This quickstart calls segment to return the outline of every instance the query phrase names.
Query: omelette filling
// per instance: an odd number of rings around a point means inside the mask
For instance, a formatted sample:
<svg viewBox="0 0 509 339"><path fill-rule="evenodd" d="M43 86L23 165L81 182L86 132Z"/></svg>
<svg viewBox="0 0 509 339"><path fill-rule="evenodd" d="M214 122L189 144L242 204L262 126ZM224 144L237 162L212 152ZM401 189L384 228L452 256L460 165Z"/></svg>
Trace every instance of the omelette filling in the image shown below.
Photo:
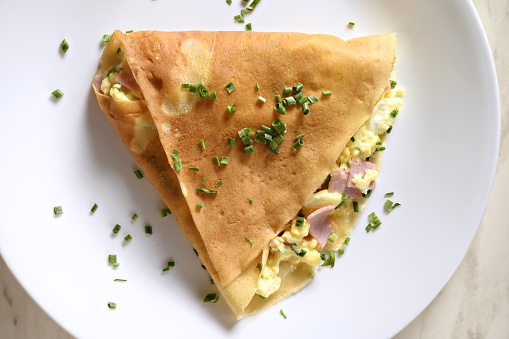
<svg viewBox="0 0 509 339"><path fill-rule="evenodd" d="M132 72L127 62L125 62L125 56L122 50L119 47L117 54L117 64L113 65L107 72L106 74L96 76L94 80L98 89L105 95L119 101L131 101L142 100L143 96L140 88L136 81Z"/></svg>
<svg viewBox="0 0 509 339"><path fill-rule="evenodd" d="M279 235L270 242L270 249L266 264L260 274L256 293L263 298L267 298L281 287L281 277L278 276L281 262L286 261L294 267L302 263L312 266L319 267L326 256L320 251L325 250L331 252L331 256L335 255L333 251L342 251L342 247L356 224L355 220L361 214L354 212L352 206L354 202L361 204L367 199L375 185L378 174L378 167L371 160L377 156L376 152L385 150L385 137L390 131L393 122L403 104L402 97L404 93L404 89L394 89L395 84L391 83L376 104L370 117L355 133L342 151L331 174L322 185L306 202L300 211L298 216L291 221Z"/></svg>

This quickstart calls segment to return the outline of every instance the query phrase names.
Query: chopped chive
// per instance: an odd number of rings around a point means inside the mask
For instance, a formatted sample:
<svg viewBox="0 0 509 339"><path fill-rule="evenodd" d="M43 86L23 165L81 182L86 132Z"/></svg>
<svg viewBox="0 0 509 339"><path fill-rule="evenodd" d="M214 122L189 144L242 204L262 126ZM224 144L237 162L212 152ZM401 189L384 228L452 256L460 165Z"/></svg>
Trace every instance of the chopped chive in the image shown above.
<svg viewBox="0 0 509 339"><path fill-rule="evenodd" d="M366 158L366 161L371 161L371 156L370 156Z"/></svg>
<svg viewBox="0 0 509 339"><path fill-rule="evenodd" d="M302 91L298 91L297 93L293 95L293 97L296 101L300 101L304 95L303 95ZM307 101L307 98L306 99Z"/></svg>
<svg viewBox="0 0 509 339"><path fill-rule="evenodd" d="M202 149L205 149L205 146L204 139L200 139L200 144Z"/></svg>
<svg viewBox="0 0 509 339"><path fill-rule="evenodd" d="M153 234L153 231L152 226L148 225L146 226L145 227L145 233L151 235Z"/></svg>
<svg viewBox="0 0 509 339"><path fill-rule="evenodd" d="M129 233L125 238L124 236L124 240L127 242L131 241L132 239L132 237Z"/></svg>
<svg viewBox="0 0 509 339"><path fill-rule="evenodd" d="M248 201L251 205L253 203L253 199L247 198Z"/></svg>
<svg viewBox="0 0 509 339"><path fill-rule="evenodd" d="M116 65L114 65L107 73L106 77L109 77L110 74L115 72L116 70Z"/></svg>
<svg viewBox="0 0 509 339"><path fill-rule="evenodd" d="M182 88L190 88L190 84L188 83L182 83Z"/></svg>
<svg viewBox="0 0 509 339"><path fill-rule="evenodd" d="M324 186L328 187L329 184L331 179L331 175L329 174L325 180L323 184Z"/></svg>
<svg viewBox="0 0 509 339"><path fill-rule="evenodd" d="M223 164L228 164L229 160L229 157L225 156L222 156L221 159L220 163Z"/></svg>
<svg viewBox="0 0 509 339"><path fill-rule="evenodd" d="M368 224L365 228L366 232L369 233L372 228L373 228L371 224Z"/></svg>
<svg viewBox="0 0 509 339"><path fill-rule="evenodd" d="M244 136L246 137L242 138L242 140L245 145L249 145L252 141L252 139L248 136Z"/></svg>
<svg viewBox="0 0 509 339"><path fill-rule="evenodd" d="M261 0L254 0L247 6L249 7L246 7L247 10L252 11L254 10L260 1Z"/></svg>
<svg viewBox="0 0 509 339"><path fill-rule="evenodd" d="M375 150L375 152L379 151L383 151L387 148L383 147L376 147Z"/></svg>
<svg viewBox="0 0 509 339"><path fill-rule="evenodd" d="M182 169L182 165L181 160L177 160L179 161L174 162L174 166L175 172L177 172L181 170Z"/></svg>
<svg viewBox="0 0 509 339"><path fill-rule="evenodd" d="M198 92L198 86L194 85L190 85L189 90L190 93L195 94Z"/></svg>
<svg viewBox="0 0 509 339"><path fill-rule="evenodd" d="M210 280L211 285L215 285L215 283L211 277Z"/></svg>
<svg viewBox="0 0 509 339"><path fill-rule="evenodd" d="M198 167L190 167L189 170L191 170L199 172L200 171Z"/></svg>
<svg viewBox="0 0 509 339"><path fill-rule="evenodd" d="M352 136L350 139L351 142L355 142L355 138Z"/></svg>
<svg viewBox="0 0 509 339"><path fill-rule="evenodd" d="M251 245L253 245L253 243L246 235L245 238L250 244Z"/></svg>
<svg viewBox="0 0 509 339"><path fill-rule="evenodd" d="M282 134L280 134L273 139L278 145L284 140L284 135Z"/></svg>
<svg viewBox="0 0 509 339"><path fill-rule="evenodd" d="M164 272L170 271L170 268L168 267L164 268L163 267L162 272Z"/></svg>
<svg viewBox="0 0 509 339"><path fill-rule="evenodd" d="M278 104L281 104L282 102L281 95L276 95L275 98L276 96L276 100Z"/></svg>
<svg viewBox="0 0 509 339"><path fill-rule="evenodd" d="M215 100L217 99L217 95L215 91L211 91L209 94L211 100Z"/></svg>
<svg viewBox="0 0 509 339"><path fill-rule="evenodd" d="M368 215L368 218L371 223L372 223L372 227L375 228L379 227L382 223L379 218L375 213L376 212L372 212L372 213Z"/></svg>
<svg viewBox="0 0 509 339"><path fill-rule="evenodd" d="M200 209L203 207L203 203L197 203L196 207Z"/></svg>
<svg viewBox="0 0 509 339"><path fill-rule="evenodd" d="M402 205L399 203L394 203L390 209L389 208L389 212L395 209L397 207Z"/></svg>
<svg viewBox="0 0 509 339"><path fill-rule="evenodd" d="M98 205L95 203L92 208L91 211L93 213L95 213L96 209L97 211Z"/></svg>
<svg viewBox="0 0 509 339"><path fill-rule="evenodd" d="M118 268L119 267L119 263L115 263L112 265L114 268Z"/></svg>
<svg viewBox="0 0 509 339"><path fill-rule="evenodd" d="M347 198L347 194L342 194L341 201L335 208L336 209L340 208L345 202Z"/></svg>
<svg viewBox="0 0 509 339"><path fill-rule="evenodd" d="M132 31L134 30L129 30L125 32L128 34L134 32Z"/></svg>
<svg viewBox="0 0 509 339"><path fill-rule="evenodd" d="M218 166L220 166L220 162L218 157L216 156L211 157L213 158L213 162Z"/></svg>
<svg viewBox="0 0 509 339"><path fill-rule="evenodd" d="M64 38L60 44L60 47L65 54L69 49L69 45L68 43Z"/></svg>
<svg viewBox="0 0 509 339"><path fill-rule="evenodd" d="M344 253L344 252L343 248L339 248L338 250L338 254L341 255L345 254Z"/></svg>
<svg viewBox="0 0 509 339"><path fill-rule="evenodd" d="M121 229L121 225L117 224L116 224L113 229L112 232L116 234L118 234L119 230Z"/></svg>
<svg viewBox="0 0 509 339"><path fill-rule="evenodd" d="M327 259L325 258L327 258L325 253L320 253L320 259L324 261Z"/></svg>
<svg viewBox="0 0 509 339"><path fill-rule="evenodd" d="M398 115L399 111L399 109L397 108L395 109L389 113L389 116L394 119Z"/></svg>
<svg viewBox="0 0 509 339"><path fill-rule="evenodd" d="M198 257L199 256L197 251L193 248L193 250L196 256Z"/></svg>
<svg viewBox="0 0 509 339"><path fill-rule="evenodd" d="M179 151L175 149L174 149L171 155L172 155L172 156L176 161L179 154Z"/></svg>
<svg viewBox="0 0 509 339"><path fill-rule="evenodd" d="M355 26L355 22L350 21L348 24L350 26Z"/></svg>
<svg viewBox="0 0 509 339"><path fill-rule="evenodd" d="M292 91L298 92L302 90L303 86L301 83L298 83L294 85L292 89L294 90Z"/></svg>
<svg viewBox="0 0 509 339"><path fill-rule="evenodd" d="M245 154L249 154L255 151L254 150L254 149L252 145L251 145L249 146L248 146L244 148Z"/></svg>
<svg viewBox="0 0 509 339"><path fill-rule="evenodd" d="M229 93L232 93L236 88L234 84L232 83L234 82L231 82L226 85L225 86L225 87Z"/></svg>
<svg viewBox="0 0 509 339"><path fill-rule="evenodd" d="M226 0L226 2L229 6L230 5L232 4L232 0Z"/></svg>
<svg viewBox="0 0 509 339"><path fill-rule="evenodd" d="M206 267L202 264L201 267L205 270L207 271Z"/></svg>
<svg viewBox="0 0 509 339"><path fill-rule="evenodd" d="M324 96L331 96L332 95L331 91L323 91L322 94Z"/></svg>
<svg viewBox="0 0 509 339"><path fill-rule="evenodd" d="M263 135L265 140L266 139L267 141L271 141L273 139L272 135L268 134L269 133L264 133Z"/></svg>
<svg viewBox="0 0 509 339"><path fill-rule="evenodd" d="M233 113L237 110L237 105L235 104L231 106L227 106L226 111L229 112L227 113L231 115Z"/></svg>
<svg viewBox="0 0 509 339"><path fill-rule="evenodd" d="M104 43L108 43L111 37L111 34L104 34L102 37L102 39Z"/></svg>
<svg viewBox="0 0 509 339"><path fill-rule="evenodd" d="M161 217L165 217L167 216L167 212L166 208L160 210L160 215Z"/></svg>
<svg viewBox="0 0 509 339"><path fill-rule="evenodd" d="M372 190L368 190L366 194L362 194L363 197L368 198L371 196Z"/></svg>
<svg viewBox="0 0 509 339"><path fill-rule="evenodd" d="M117 306L116 303L112 302L108 302L108 307L111 309L116 309Z"/></svg>
<svg viewBox="0 0 509 339"><path fill-rule="evenodd" d="M304 134L301 134L297 136L296 139L300 140L300 139L304 138Z"/></svg>
<svg viewBox="0 0 509 339"><path fill-rule="evenodd" d="M383 142L380 140L378 141L376 141L376 145L382 145Z"/></svg>
<svg viewBox="0 0 509 339"><path fill-rule="evenodd" d="M353 201L353 206L354 212L359 212L358 202L357 201Z"/></svg>
<svg viewBox="0 0 509 339"><path fill-rule="evenodd" d="M307 106L308 105L307 100L308 98L304 95L303 95L299 97L298 101L300 104L304 104L304 102Z"/></svg>
<svg viewBox="0 0 509 339"><path fill-rule="evenodd" d="M114 281L119 282L125 282L128 280L124 279L114 279Z"/></svg>
<svg viewBox="0 0 509 339"><path fill-rule="evenodd" d="M262 271L262 267L261 263L257 263L257 264L256 268L261 272Z"/></svg>
<svg viewBox="0 0 509 339"><path fill-rule="evenodd" d="M307 101L306 103L305 101L302 105L302 110L304 115L310 114L309 113L309 109Z"/></svg>
<svg viewBox="0 0 509 339"><path fill-rule="evenodd" d="M135 176L139 179L142 179L144 177L141 171L139 170L135 170L134 172Z"/></svg>
<svg viewBox="0 0 509 339"><path fill-rule="evenodd" d="M203 300L203 304L212 303L217 303L217 302L219 298L219 294L217 293L210 293L212 294L207 294Z"/></svg>
<svg viewBox="0 0 509 339"><path fill-rule="evenodd" d="M116 54L119 54L121 50L120 46L117 50Z"/></svg>
<svg viewBox="0 0 509 339"><path fill-rule="evenodd" d="M279 113L283 115L285 115L286 111L286 110L283 104L279 103L278 103L274 106L274 110L275 110Z"/></svg>
<svg viewBox="0 0 509 339"><path fill-rule="evenodd" d="M268 146L270 151L272 151L276 149L278 145L276 141L275 140L271 140L269 141L268 142Z"/></svg>
<svg viewBox="0 0 509 339"><path fill-rule="evenodd" d="M58 206L54 207L54 215L62 215L63 213L62 206Z"/></svg>
<svg viewBox="0 0 509 339"><path fill-rule="evenodd" d="M260 88L259 84L257 83L256 82L255 87L257 90L257 92Z"/></svg>
<svg viewBox="0 0 509 339"><path fill-rule="evenodd" d="M350 164L349 159L348 161L347 159L345 164L347 168L350 168Z"/></svg>
<svg viewBox="0 0 509 339"><path fill-rule="evenodd" d="M283 99L283 104L286 106L291 106L296 105L297 102L294 97L287 97Z"/></svg>
<svg viewBox="0 0 509 339"><path fill-rule="evenodd" d="M57 90L54 90L51 94L57 99L61 98L64 94L60 89L55 89Z"/></svg>
<svg viewBox="0 0 509 339"><path fill-rule="evenodd" d="M286 124L280 119L278 118L273 121L272 125L277 132L280 133L285 133L286 131Z"/></svg>
<svg viewBox="0 0 509 339"><path fill-rule="evenodd" d="M119 67L118 69L119 71L123 71L126 69L123 67Z"/></svg>
<svg viewBox="0 0 509 339"><path fill-rule="evenodd" d="M217 191L213 189L209 189L197 188L198 193L199 192L211 194L218 194L218 191Z"/></svg>
<svg viewBox="0 0 509 339"><path fill-rule="evenodd" d="M200 87L198 91L200 98L204 100L207 99L209 93L207 89L204 87Z"/></svg>
<svg viewBox="0 0 509 339"><path fill-rule="evenodd" d="M345 245L348 246L351 239L350 237L347 237L344 242Z"/></svg>
<svg viewBox="0 0 509 339"><path fill-rule="evenodd" d="M202 184L205 184L207 178L205 176L202 180Z"/></svg>
<svg viewBox="0 0 509 339"><path fill-rule="evenodd" d="M296 226L301 227L303 226L305 219L304 217L298 217L296 220Z"/></svg>
<svg viewBox="0 0 509 339"><path fill-rule="evenodd" d="M266 99L261 96L259 96L257 100L263 103L267 102L266 101Z"/></svg>
<svg viewBox="0 0 509 339"><path fill-rule="evenodd" d="M233 146L235 142L235 139L233 138L229 138L228 142L228 146L229 145Z"/></svg>
<svg viewBox="0 0 509 339"><path fill-rule="evenodd" d="M330 252L330 254L329 256L321 266L323 267L327 266L331 266L329 267L333 268L335 264L335 252Z"/></svg>
<svg viewBox="0 0 509 339"><path fill-rule="evenodd" d="M385 194L384 197L384 198L388 197L392 197L394 194L394 192L389 192Z"/></svg>
<svg viewBox="0 0 509 339"><path fill-rule="evenodd" d="M132 220L135 221L138 219L138 215L136 213L132 215Z"/></svg>
<svg viewBox="0 0 509 339"><path fill-rule="evenodd" d="M287 317L284 313L282 309L280 311L281 316L282 316L286 321Z"/></svg>
<svg viewBox="0 0 509 339"><path fill-rule="evenodd" d="M302 145L303 147L304 141L300 139L296 141L293 145L293 146L295 149L299 149Z"/></svg>
<svg viewBox="0 0 509 339"><path fill-rule="evenodd" d="M112 263L117 263L117 255L111 254L108 257L108 262L114 264Z"/></svg>
<svg viewBox="0 0 509 339"><path fill-rule="evenodd" d="M223 181L221 180L220 180L215 184L215 187L219 187L222 183L223 185Z"/></svg>
<svg viewBox="0 0 509 339"><path fill-rule="evenodd" d="M391 133L393 126L391 125L388 129L386 133L389 134Z"/></svg>
<svg viewBox="0 0 509 339"><path fill-rule="evenodd" d="M240 23L244 23L245 21L245 19L240 15L235 15L234 18L234 22Z"/></svg>
<svg viewBox="0 0 509 339"><path fill-rule="evenodd" d="M316 96L310 96L307 98L307 102L310 104L316 102L318 102L318 98L317 100Z"/></svg>
<svg viewBox="0 0 509 339"><path fill-rule="evenodd" d="M288 94L292 93L292 87L285 87L283 91L284 94Z"/></svg>
<svg viewBox="0 0 509 339"><path fill-rule="evenodd" d="M238 134L241 139L247 136L249 136L255 134L250 128L243 128L242 130L238 131Z"/></svg>
<svg viewBox="0 0 509 339"><path fill-rule="evenodd" d="M252 31L252 24L251 23L247 23L246 26L246 31Z"/></svg>
<svg viewBox="0 0 509 339"><path fill-rule="evenodd" d="M171 262L168 262L167 266L168 268L172 268L175 267L175 262L173 261L169 261Z"/></svg>
<svg viewBox="0 0 509 339"><path fill-rule="evenodd" d="M262 296L263 295L258 295L259 297L260 298L264 300L265 299L267 298Z"/></svg>
<svg viewBox="0 0 509 339"><path fill-rule="evenodd" d="M338 234L337 234L333 232L331 232L328 237L327 239L332 243L333 243L339 238Z"/></svg>
<svg viewBox="0 0 509 339"><path fill-rule="evenodd" d="M271 153L278 154L280 153L280 149L276 149L271 151L273 152Z"/></svg>
<svg viewBox="0 0 509 339"><path fill-rule="evenodd" d="M396 87L397 83L397 82L393 80L389 80L391 89L394 89Z"/></svg>

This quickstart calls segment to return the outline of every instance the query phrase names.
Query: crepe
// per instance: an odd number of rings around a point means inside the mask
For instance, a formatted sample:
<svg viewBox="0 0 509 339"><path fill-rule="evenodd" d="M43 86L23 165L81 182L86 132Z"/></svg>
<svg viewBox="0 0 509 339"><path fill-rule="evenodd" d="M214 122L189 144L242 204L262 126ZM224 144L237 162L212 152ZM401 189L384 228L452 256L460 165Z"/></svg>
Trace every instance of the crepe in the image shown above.
<svg viewBox="0 0 509 339"><path fill-rule="evenodd" d="M350 138L368 118L384 90L393 68L396 35L391 34L354 39L346 42L333 36L291 33L217 32L140 32L125 34L116 31L104 52L94 82L94 89L102 110L160 195L173 212L183 232L196 250L238 319L271 306L306 285L314 275L315 267L302 263L282 262L280 266L281 287L266 299L253 298L269 253L269 244L297 215L306 202L334 169L339 155ZM119 54L125 57L124 67L130 68L139 87L135 96L140 100L120 101L103 94L100 82L112 65L117 65ZM245 154L244 145L237 135L239 130L269 125L279 116L286 124L285 140L279 144L280 154L273 154L265 145L253 143L254 153ZM320 100L310 106L310 114L304 115L299 105L288 107L285 116L274 111L275 96L282 94L282 88L302 82L306 96L314 95ZM217 100L204 100L182 88L182 83L200 83L217 92ZM173 150L177 150L182 169L174 172ZM304 146L296 150L293 144L299 134L304 134ZM228 164L216 165L214 158L228 156ZM214 189L218 194L197 193L197 188ZM238 104L237 112L228 115L225 107ZM224 86L232 81L237 88L230 94ZM332 96L324 97L321 91L331 91ZM228 144L229 138L236 138L234 146ZM257 99L258 95L268 100L264 103ZM202 184L203 177L207 177L207 185ZM199 147L202 138L206 148Z"/></svg>

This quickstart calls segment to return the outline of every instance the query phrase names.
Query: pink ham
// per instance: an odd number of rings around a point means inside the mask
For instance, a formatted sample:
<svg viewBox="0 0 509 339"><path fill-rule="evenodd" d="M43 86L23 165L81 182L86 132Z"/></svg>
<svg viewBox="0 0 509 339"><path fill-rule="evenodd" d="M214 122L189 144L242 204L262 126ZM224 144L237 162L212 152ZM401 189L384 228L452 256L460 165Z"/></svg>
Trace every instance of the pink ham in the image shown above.
<svg viewBox="0 0 509 339"><path fill-rule="evenodd" d="M355 185L352 180L353 180L354 175L360 174L363 178L366 170L377 170L377 165L373 163L356 159L352 159L350 162L350 172L347 174L343 169L339 168L335 170L331 176L331 181L330 179L328 190L331 193L335 193L346 194L350 197L355 198L362 198L362 193ZM376 186L376 180L370 182L368 189L371 190Z"/></svg>
<svg viewBox="0 0 509 339"><path fill-rule="evenodd" d="M104 81L105 76L103 75L96 75L98 76L94 77L93 82L97 91L102 94L105 94L102 91L101 86L103 79Z"/></svg>
<svg viewBox="0 0 509 339"><path fill-rule="evenodd" d="M334 205L330 205L319 209L310 214L307 218L307 220L310 224L310 228L309 233L316 239L320 246L324 247L327 242L330 233L334 232L333 224L331 220L327 216L330 212L334 210L335 206Z"/></svg>
<svg viewBox="0 0 509 339"><path fill-rule="evenodd" d="M384 92L390 89L391 87L391 86L390 82L388 82L384 90Z"/></svg>
<svg viewBox="0 0 509 339"><path fill-rule="evenodd" d="M136 81L130 68L128 64L124 62L117 67L125 69L119 73L115 80L118 83L128 88L137 95L140 96L141 94L141 89Z"/></svg>

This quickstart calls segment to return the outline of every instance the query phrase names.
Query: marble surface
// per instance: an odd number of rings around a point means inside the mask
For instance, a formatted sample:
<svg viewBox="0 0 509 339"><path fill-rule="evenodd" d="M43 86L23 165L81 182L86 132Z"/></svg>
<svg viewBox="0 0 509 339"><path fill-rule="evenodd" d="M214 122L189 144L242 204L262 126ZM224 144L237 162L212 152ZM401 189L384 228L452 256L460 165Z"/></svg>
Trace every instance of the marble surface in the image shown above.
<svg viewBox="0 0 509 339"><path fill-rule="evenodd" d="M509 78L509 40L505 37L509 29L509 0L473 0L479 13L489 39L497 70L501 99L502 123L500 157L494 184L483 220L478 232L467 254L450 280L429 306L412 322L397 335L396 339L413 338L503 338L509 336L509 252L509 233L506 229L509 224L509 209L506 204L509 194L509 83L503 80ZM64 339L74 338L52 320L27 294L9 270L0 256L0 338L53 338Z"/></svg>

